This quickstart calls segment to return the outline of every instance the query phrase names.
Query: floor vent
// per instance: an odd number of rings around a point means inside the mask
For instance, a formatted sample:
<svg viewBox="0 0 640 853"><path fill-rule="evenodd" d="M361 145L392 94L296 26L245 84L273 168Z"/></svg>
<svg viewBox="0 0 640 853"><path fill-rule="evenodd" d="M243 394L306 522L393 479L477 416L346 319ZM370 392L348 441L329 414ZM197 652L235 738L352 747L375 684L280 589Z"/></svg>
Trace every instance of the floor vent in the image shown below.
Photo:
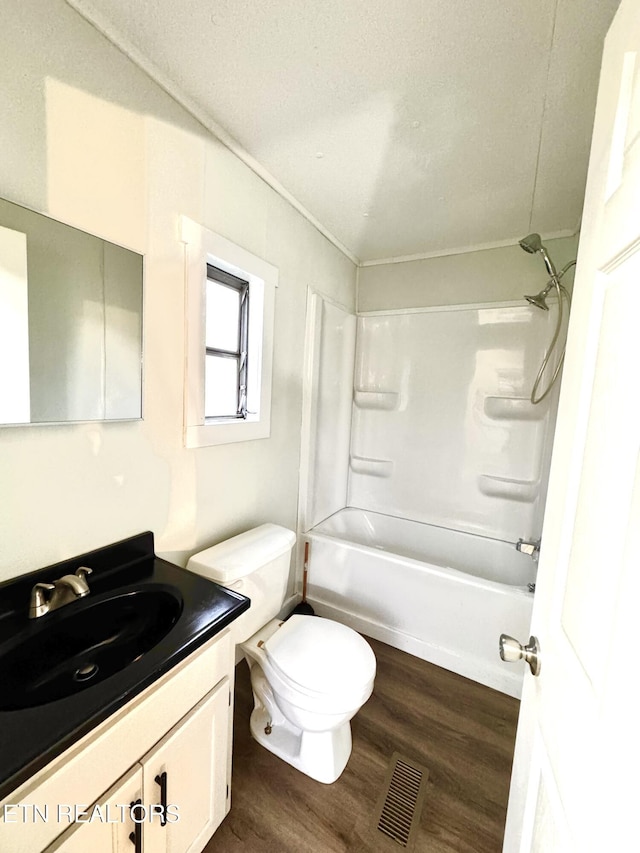
<svg viewBox="0 0 640 853"><path fill-rule="evenodd" d="M428 769L394 752L391 760L378 810L379 817L377 825L377 829L398 845L408 850L412 848L418 827L426 792L426 784L428 777Z"/></svg>

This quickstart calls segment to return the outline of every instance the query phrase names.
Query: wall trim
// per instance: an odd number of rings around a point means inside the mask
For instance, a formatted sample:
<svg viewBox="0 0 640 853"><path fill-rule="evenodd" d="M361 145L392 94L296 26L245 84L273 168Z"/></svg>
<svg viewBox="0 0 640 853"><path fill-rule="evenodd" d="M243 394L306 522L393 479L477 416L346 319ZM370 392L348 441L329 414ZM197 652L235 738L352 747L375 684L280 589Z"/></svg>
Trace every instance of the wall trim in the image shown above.
<svg viewBox="0 0 640 853"><path fill-rule="evenodd" d="M359 267L363 268L372 266L392 264L431 259L453 255L464 254L480 251L508 247L517 245L519 237L481 244L448 249L402 256L396 256L359 262ZM541 234L543 241L574 237L578 233L579 228Z"/></svg>

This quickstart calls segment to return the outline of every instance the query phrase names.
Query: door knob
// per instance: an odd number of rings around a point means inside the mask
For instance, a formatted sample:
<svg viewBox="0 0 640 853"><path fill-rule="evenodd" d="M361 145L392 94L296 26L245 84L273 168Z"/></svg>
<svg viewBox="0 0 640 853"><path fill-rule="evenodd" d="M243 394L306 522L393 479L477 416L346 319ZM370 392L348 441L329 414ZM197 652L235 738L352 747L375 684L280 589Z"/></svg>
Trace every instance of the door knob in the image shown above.
<svg viewBox="0 0 640 853"><path fill-rule="evenodd" d="M532 674L537 677L541 671L540 649L539 642L535 636L531 636L528 644L524 646L512 637L501 633L499 641L499 651L501 659L506 662L514 662L523 659L528 663Z"/></svg>

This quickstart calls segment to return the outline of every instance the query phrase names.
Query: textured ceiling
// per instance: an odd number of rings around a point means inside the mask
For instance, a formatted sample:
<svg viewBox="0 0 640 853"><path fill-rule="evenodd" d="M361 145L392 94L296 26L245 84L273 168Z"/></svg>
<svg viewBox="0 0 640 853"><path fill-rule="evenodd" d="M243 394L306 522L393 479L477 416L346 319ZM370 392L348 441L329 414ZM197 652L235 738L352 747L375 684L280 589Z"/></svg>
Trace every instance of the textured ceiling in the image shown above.
<svg viewBox="0 0 640 853"><path fill-rule="evenodd" d="M532 229L548 235L576 230L581 212L603 38L619 0L372 0L69 0L70 4L102 27L113 41L149 60L178 91L221 126L347 249L362 261L442 252L515 240Z"/></svg>

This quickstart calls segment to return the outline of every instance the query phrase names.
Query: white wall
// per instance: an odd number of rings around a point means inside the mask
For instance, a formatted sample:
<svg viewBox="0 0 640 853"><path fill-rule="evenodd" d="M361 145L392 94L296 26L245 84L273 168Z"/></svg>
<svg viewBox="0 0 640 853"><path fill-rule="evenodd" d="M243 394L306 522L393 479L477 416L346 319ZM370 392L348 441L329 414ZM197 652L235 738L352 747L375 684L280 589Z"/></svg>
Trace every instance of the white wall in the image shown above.
<svg viewBox="0 0 640 853"><path fill-rule="evenodd" d="M3 10L0 46L3 85L0 90L0 195L145 254L145 367L144 422L0 429L0 579L8 578L149 528L155 532L157 550L180 563L192 552L266 520L296 527L302 386L302 360L307 286L315 287L352 309L355 301L355 267L292 208L61 0L24 0ZM187 451L182 444L184 321L184 261L177 226L183 213L278 266L280 274L276 303L272 426L270 439Z"/></svg>
<svg viewBox="0 0 640 853"><path fill-rule="evenodd" d="M543 288L548 278L543 262L539 256L531 256L516 245L399 263L367 266L359 270L358 283L358 312L393 309L521 300L523 294L535 294ZM576 259L578 236L544 242L559 271L567 262ZM565 281L568 285L573 279L573 272L567 274Z"/></svg>

